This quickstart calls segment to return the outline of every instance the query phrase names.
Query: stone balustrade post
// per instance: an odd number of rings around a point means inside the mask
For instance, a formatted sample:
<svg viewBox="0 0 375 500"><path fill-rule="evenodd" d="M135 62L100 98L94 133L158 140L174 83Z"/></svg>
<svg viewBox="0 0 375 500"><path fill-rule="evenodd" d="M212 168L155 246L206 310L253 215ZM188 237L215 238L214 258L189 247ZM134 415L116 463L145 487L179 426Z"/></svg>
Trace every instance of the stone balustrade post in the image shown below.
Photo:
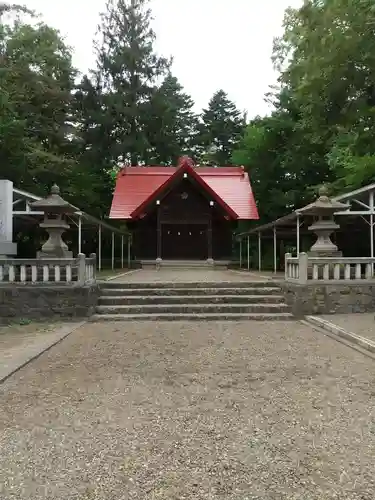
<svg viewBox="0 0 375 500"><path fill-rule="evenodd" d="M284 258L284 264L285 280L287 281L289 277L288 268L288 258L289 260L292 256L292 254L290 253L285 253Z"/></svg>
<svg viewBox="0 0 375 500"><path fill-rule="evenodd" d="M96 253L91 253L90 256L93 262L92 263L92 278L95 282L96 278Z"/></svg>
<svg viewBox="0 0 375 500"><path fill-rule="evenodd" d="M85 254L81 253L79 254L78 255L78 284L82 285L82 287L85 283L86 279L86 259Z"/></svg>
<svg viewBox="0 0 375 500"><path fill-rule="evenodd" d="M303 252L298 255L299 264L299 283L302 284L307 284L308 274L308 254L304 252Z"/></svg>

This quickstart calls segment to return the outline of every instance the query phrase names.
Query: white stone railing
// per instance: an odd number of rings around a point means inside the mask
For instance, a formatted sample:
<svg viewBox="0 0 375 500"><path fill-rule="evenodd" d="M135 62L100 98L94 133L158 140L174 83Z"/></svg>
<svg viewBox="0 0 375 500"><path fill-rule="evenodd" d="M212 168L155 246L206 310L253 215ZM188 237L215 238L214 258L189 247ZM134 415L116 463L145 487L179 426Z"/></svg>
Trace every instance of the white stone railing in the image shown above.
<svg viewBox="0 0 375 500"><path fill-rule="evenodd" d="M299 281L300 270L299 265L299 258L297 257L293 257L291 253L286 253L285 256L285 280L290 281Z"/></svg>
<svg viewBox="0 0 375 500"><path fill-rule="evenodd" d="M375 276L374 272L375 264L375 258L363 257L310 257L305 253L300 253L298 257L293 257L288 252L285 256L285 281L295 282L303 284L321 282L327 283L362 281L374 280Z"/></svg>
<svg viewBox="0 0 375 500"><path fill-rule="evenodd" d="M96 254L90 254L89 258L83 254L79 254L77 258L68 259L60 258L56 258L24 259L0 258L0 284L74 284L83 285L95 282L96 276Z"/></svg>

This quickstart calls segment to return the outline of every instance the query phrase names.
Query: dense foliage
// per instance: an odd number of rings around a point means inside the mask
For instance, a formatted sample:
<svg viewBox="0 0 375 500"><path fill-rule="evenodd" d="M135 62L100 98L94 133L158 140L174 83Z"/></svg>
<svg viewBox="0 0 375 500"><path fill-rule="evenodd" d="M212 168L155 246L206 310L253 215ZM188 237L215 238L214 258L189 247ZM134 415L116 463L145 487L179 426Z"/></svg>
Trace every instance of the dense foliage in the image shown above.
<svg viewBox="0 0 375 500"><path fill-rule="evenodd" d="M96 43L97 64L88 75L82 75L73 67L70 48L66 46L59 32L34 18L31 13L15 5L0 3L0 176L11 179L18 187L42 194L56 181L69 199L86 211L98 216L107 215L112 193L114 175L121 164L156 164L173 165L181 154L191 154L198 163L221 166L232 162L244 165L250 175L263 222L274 219L309 201L321 183L330 183L333 191L359 187L373 181L375 173L375 142L372 137L375 123L375 5L373 0L306 0L300 9L289 9L285 14L283 35L275 41L273 59L280 72L279 84L268 96L275 106L270 116L253 118L249 123L223 90L217 90L200 116L194 109L194 102L171 71L171 59L155 52L152 17L147 0L109 0L102 16Z"/></svg>
<svg viewBox="0 0 375 500"><path fill-rule="evenodd" d="M329 183L333 192L357 188L374 181L375 171L375 144L372 139L375 122L375 7L373 0L307 0L300 9L289 9L285 15L283 36L276 40L274 46L274 61L280 72L279 88L268 97L274 101L275 109L271 116L253 120L248 126L239 149L233 156L234 161L245 164L251 174L260 209L262 220L266 221L285 214L309 201L320 184Z"/></svg>

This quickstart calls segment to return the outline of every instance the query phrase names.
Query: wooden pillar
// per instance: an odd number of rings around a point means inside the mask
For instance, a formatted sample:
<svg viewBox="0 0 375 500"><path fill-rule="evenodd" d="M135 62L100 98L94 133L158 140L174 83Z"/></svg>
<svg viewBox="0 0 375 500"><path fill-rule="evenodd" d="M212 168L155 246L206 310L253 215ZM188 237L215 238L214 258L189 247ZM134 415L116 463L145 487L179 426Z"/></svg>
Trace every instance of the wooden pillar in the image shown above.
<svg viewBox="0 0 375 500"><path fill-rule="evenodd" d="M274 226L273 229L273 241L274 259L274 272L276 275L277 271L277 237L276 226Z"/></svg>
<svg viewBox="0 0 375 500"><path fill-rule="evenodd" d="M99 224L98 229L98 268L100 272L102 268L102 228L101 224Z"/></svg>
<svg viewBox="0 0 375 500"><path fill-rule="evenodd" d="M250 237L248 234L247 239L247 269L250 270Z"/></svg>
<svg viewBox="0 0 375 500"><path fill-rule="evenodd" d="M162 258L162 254L161 256L162 250L162 234L161 225L160 208L160 204L158 204L157 211L157 257L156 255L157 260L161 260Z"/></svg>
<svg viewBox="0 0 375 500"><path fill-rule="evenodd" d="M132 268L131 267L131 236L132 235L128 234L127 241L127 261L128 269Z"/></svg>
<svg viewBox="0 0 375 500"><path fill-rule="evenodd" d="M112 233L112 252L111 267L113 271L115 267L115 236L113 231Z"/></svg>
<svg viewBox="0 0 375 500"><path fill-rule="evenodd" d="M124 269L124 237L125 236L121 235L121 269Z"/></svg>
<svg viewBox="0 0 375 500"><path fill-rule="evenodd" d="M213 257L212 238L212 211L210 211L208 225L207 243L208 245L207 260L212 261Z"/></svg>
<svg viewBox="0 0 375 500"><path fill-rule="evenodd" d="M258 232L258 267L259 271L261 271L262 261L262 257L261 253L262 251L261 238L261 234L262 233Z"/></svg>

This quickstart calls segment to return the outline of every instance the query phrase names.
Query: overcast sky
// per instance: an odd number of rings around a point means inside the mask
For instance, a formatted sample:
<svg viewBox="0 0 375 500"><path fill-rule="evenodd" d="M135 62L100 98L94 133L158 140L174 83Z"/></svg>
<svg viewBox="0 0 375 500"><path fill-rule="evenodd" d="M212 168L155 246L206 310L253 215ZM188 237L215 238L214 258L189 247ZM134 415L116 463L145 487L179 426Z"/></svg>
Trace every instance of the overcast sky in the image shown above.
<svg viewBox="0 0 375 500"><path fill-rule="evenodd" d="M156 49L164 55L174 57L173 71L187 91L194 98L198 110L205 106L214 92L221 88L225 90L240 109L248 110L250 118L258 114L263 115L268 111L268 106L264 101L264 95L277 78L272 66L271 59L273 38L282 32L283 11L289 6L298 7L302 4L302 0L151 0L151 6L155 19L154 26L157 36ZM99 19L99 13L104 10L105 0L24 0L19 2L41 13L45 22L60 30L66 41L74 49L74 63L82 72L93 66L92 42Z"/></svg>

